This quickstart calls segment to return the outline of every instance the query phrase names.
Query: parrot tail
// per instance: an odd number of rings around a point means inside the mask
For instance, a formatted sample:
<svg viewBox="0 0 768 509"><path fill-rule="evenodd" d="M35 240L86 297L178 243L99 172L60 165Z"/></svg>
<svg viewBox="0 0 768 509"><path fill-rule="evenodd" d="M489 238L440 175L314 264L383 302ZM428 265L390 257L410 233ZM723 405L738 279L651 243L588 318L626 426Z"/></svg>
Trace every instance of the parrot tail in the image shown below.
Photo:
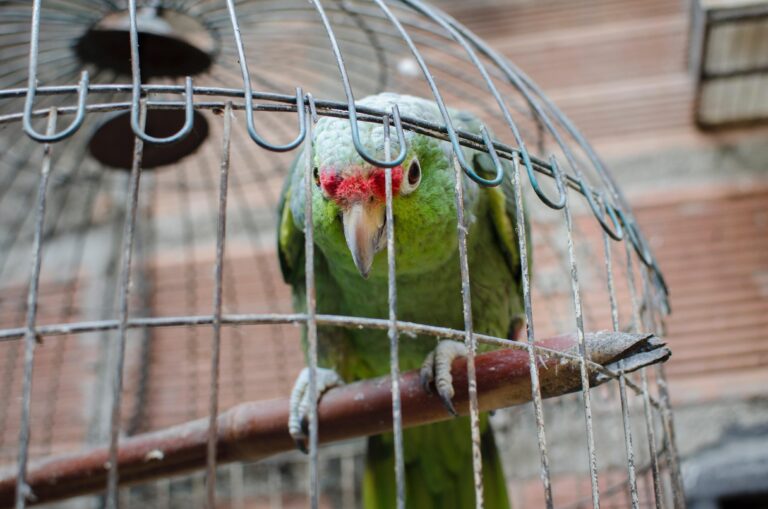
<svg viewBox="0 0 768 509"><path fill-rule="evenodd" d="M452 420L403 430L406 489L406 507L414 509L463 509L475 507L470 422L468 417L461 417ZM364 509L392 509L396 506L393 435L389 434L369 437L362 493ZM490 423L486 414L481 414L481 448L483 465L484 507L488 509L510 509L504 474Z"/></svg>

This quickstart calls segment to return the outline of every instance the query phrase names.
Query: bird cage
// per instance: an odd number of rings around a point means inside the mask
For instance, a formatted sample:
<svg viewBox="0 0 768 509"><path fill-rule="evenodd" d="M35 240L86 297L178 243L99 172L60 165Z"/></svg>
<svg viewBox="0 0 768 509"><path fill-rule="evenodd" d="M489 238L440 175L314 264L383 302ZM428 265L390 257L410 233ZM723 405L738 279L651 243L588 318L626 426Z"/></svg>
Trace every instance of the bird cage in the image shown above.
<svg viewBox="0 0 768 509"><path fill-rule="evenodd" d="M684 503L664 369L663 318L669 309L664 279L626 201L594 149L529 77L443 11L419 0L109 0L0 1L0 404L0 507L20 507L100 493L109 507L171 506L204 477L205 495L184 499L183 507L250 507L243 497L243 471L252 462L291 449L284 412L265 400L286 396L302 360L298 347L302 326L308 331L310 374L318 367L312 331L320 324L388 330L393 349L414 334L457 339L469 346L465 369L457 377L457 408L477 425L479 412L504 407L493 416L509 480L534 483L535 498L545 507L628 506L682 507ZM497 186L502 179L511 181L518 210L525 204L528 220L518 219L526 326L521 338L489 337L472 331L470 291L463 292L465 330L399 321L394 303L396 258L390 248L390 315L375 318L319 315L311 298L307 312L294 313L287 287L280 278L274 239L281 185L299 151L312 145L314 125L324 116L346 119L354 136L372 122L383 127L385 151L359 155L385 169L401 163L407 132L443 139L454 155L459 197L466 186ZM384 397L377 408L356 408L352 392L343 388L310 409L309 454L282 456L284 463L306 466L306 498L312 506L358 506L354 444L320 449L320 443L451 417L431 397L407 391L413 379L400 373L395 352L387 384L360 386ZM356 104L358 99L385 91L424 97L437 103L443 120L435 122ZM254 498L281 507L279 487L290 484L278 458L250 478ZM487 152L497 170L508 160L512 171L479 176L462 157L465 149ZM457 196L457 232L465 291L469 288L463 201ZM470 112L484 123L480 136L453 126L446 108ZM475 351L484 343L499 346L521 375L493 375L501 357ZM309 221L306 248L311 260L313 240ZM390 220L388 242L398 232Z"/></svg>

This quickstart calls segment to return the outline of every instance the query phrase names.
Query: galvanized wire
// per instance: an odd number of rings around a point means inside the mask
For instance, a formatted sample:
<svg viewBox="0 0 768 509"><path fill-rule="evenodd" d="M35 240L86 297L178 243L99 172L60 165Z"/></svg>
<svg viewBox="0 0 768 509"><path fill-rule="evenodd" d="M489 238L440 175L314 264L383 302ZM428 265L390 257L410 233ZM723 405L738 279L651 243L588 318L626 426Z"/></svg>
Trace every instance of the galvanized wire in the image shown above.
<svg viewBox="0 0 768 509"><path fill-rule="evenodd" d="M143 141L137 137L134 146L133 161L128 193L129 197L128 207L125 217L121 263L120 277L118 345L116 364L113 369L112 390L112 401L110 419L110 450L109 471L107 491L107 509L117 509L119 505L117 496L118 482L118 470L117 463L123 381L123 373L131 283L131 266L134 236L136 225L136 216L142 167ZM142 102L140 108L139 125L143 125L146 120L146 103Z"/></svg>
<svg viewBox="0 0 768 509"><path fill-rule="evenodd" d="M627 456L628 479L630 498L633 509L638 509L639 501L635 463L635 458L632 435L630 409L626 388L626 376L623 371L623 361L619 361L619 375L618 379L625 441L625 449ZM607 285L613 330L617 332L620 330L618 307L613 272L612 250L608 233L602 232Z"/></svg>
<svg viewBox="0 0 768 509"><path fill-rule="evenodd" d="M572 216L568 200L568 194L563 185L557 185L564 198L564 212L566 231L566 237L570 267L570 274L572 295L580 357L581 357L580 370L582 386L582 394L585 417L592 496L594 509L598 509L600 505L597 458L595 447L591 401L589 376L587 368L587 361L589 357L585 341L583 317L576 258L574 250L572 230ZM555 178L560 182L560 174L558 173Z"/></svg>
<svg viewBox="0 0 768 509"><path fill-rule="evenodd" d="M465 216L464 205L464 184L461 163L455 151L453 161L455 172L455 198L456 202L459 258L461 278L462 307L464 326L464 341L467 351L467 375L469 399L474 483L475 505L476 509L482 509L484 505L483 490L483 478L479 423L479 411L477 397L477 384L474 359L477 347L476 339L473 328L469 266L467 250L468 221Z"/></svg>
<svg viewBox="0 0 768 509"><path fill-rule="evenodd" d="M32 378L35 348L39 338L35 329L38 305L37 300L42 260L41 256L42 244L43 223L45 215L47 190L51 169L52 145L46 144L44 148L35 212L35 236L32 255L32 266L28 296L25 337L24 375L22 394L22 412L19 441L19 451L16 499L16 509L24 509L29 494L26 482L26 472L29 449ZM50 111L46 132L46 136L51 136L55 129L57 118L57 112L55 108Z"/></svg>
<svg viewBox="0 0 768 509"><path fill-rule="evenodd" d="M143 189L145 199L137 212L139 229L136 245L136 269L134 279L135 283L137 303L135 313L140 315L147 316L152 314L152 295L154 290L151 279L152 272L150 262L155 246L156 237L153 204L154 206L157 189L155 184L154 175L146 175L144 181ZM148 405L147 397L150 389L150 372L152 365L152 337L154 332L151 328L140 331L139 362L138 376L133 393L133 407L130 412L125 429L126 435L133 435L140 431L146 420Z"/></svg>
<svg viewBox="0 0 768 509"><path fill-rule="evenodd" d="M231 125L232 111L229 103L224 111L224 124L221 161L220 165L219 202L217 219L216 258L214 269L214 289L213 330L211 364L211 389L209 405L209 416L206 483L207 491L207 508L215 509L216 502L217 432L217 417L219 405L218 399L220 360L221 326L224 260L227 217L227 205L230 159Z"/></svg>
<svg viewBox="0 0 768 509"><path fill-rule="evenodd" d="M537 431L537 438L540 455L541 467L540 476L543 484L545 500L547 509L552 509L554 505L552 495L551 478L545 428L544 426L543 407L535 347L535 337L530 283L530 264L528 260L527 243L527 230L525 218L518 212L515 224L520 256L521 278L526 319L527 339L527 348L529 355L529 369L531 381L532 398ZM516 157L513 161L513 181L515 200L515 210L523 211L522 187L518 161Z"/></svg>
<svg viewBox="0 0 768 509"><path fill-rule="evenodd" d="M665 447L669 452L668 457L674 505L675 509L684 509L686 505L685 495L677 448L674 423L672 414L670 396L664 368L656 367L655 372L660 401L662 405L660 413L663 425ZM650 281L651 276L648 271L643 268L642 272L643 292L647 322L647 326L657 327L656 321L661 319L653 305L658 297L654 295ZM657 328L664 330L663 323L659 323Z"/></svg>
<svg viewBox="0 0 768 509"><path fill-rule="evenodd" d="M306 330L308 347L309 381L308 387L310 400L309 419L309 490L310 505L312 509L317 509L319 505L318 450L318 425L317 408L318 396L317 371L318 365L315 275L314 268L314 230L312 201L313 147L311 143L315 114L303 116L305 123L304 132L309 135L304 140L308 140L304 148L304 170L305 216L304 232L305 238L305 274L306 312L307 313ZM308 101L311 106L313 101L312 97L308 95Z"/></svg>
<svg viewBox="0 0 768 509"><path fill-rule="evenodd" d="M385 171L385 210L388 274L388 308L390 324L388 331L390 346L390 367L393 423L395 452L395 468L397 509L405 509L406 498L404 452L403 447L402 424L402 414L400 392L399 345L399 334L397 330L397 311L396 264L395 248L392 181L392 169L388 167ZM388 116L384 116L383 120L384 138L384 154L385 160L391 160L391 142Z"/></svg>
<svg viewBox="0 0 768 509"><path fill-rule="evenodd" d="M642 393L643 398L646 429L648 440L655 503L657 508L662 508L662 489L657 448L656 443L656 435L655 424L650 403L651 396L646 372L644 369L641 373ZM632 331L638 331L641 326L640 306L638 301L635 283L635 276L633 267L632 254L629 244L625 244L626 258L627 276L632 312Z"/></svg>

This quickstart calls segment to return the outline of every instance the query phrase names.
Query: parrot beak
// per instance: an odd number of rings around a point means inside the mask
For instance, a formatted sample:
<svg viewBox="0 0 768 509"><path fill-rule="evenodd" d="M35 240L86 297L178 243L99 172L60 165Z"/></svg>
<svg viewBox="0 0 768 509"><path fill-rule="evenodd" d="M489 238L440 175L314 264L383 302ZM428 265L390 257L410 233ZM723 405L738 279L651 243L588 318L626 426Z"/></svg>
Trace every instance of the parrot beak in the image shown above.
<svg viewBox="0 0 768 509"><path fill-rule="evenodd" d="M381 250L386 244L385 232L385 208L383 203L365 203L359 202L353 204L342 213L342 219L345 238L355 264L362 277L367 279L375 254Z"/></svg>

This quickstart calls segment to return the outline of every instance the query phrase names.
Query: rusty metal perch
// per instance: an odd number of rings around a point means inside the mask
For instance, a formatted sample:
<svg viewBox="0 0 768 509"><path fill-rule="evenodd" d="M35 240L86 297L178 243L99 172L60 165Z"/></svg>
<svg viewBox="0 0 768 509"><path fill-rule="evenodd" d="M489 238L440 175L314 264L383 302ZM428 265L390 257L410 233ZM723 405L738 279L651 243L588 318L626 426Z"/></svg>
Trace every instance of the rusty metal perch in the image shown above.
<svg viewBox="0 0 768 509"><path fill-rule="evenodd" d="M208 419L204 418L157 431L125 438L120 443L118 465L121 485L133 484L203 468L206 462ZM218 462L255 461L295 448L287 428L289 403L285 399L243 403L218 415ZM379 377L333 389L324 394L318 408L321 443L386 432L392 428L390 377ZM108 446L88 451L51 457L30 464L27 480L32 505L81 495L101 492L105 489L108 469ZM525 403L532 400L527 351L522 348L497 350L475 357L480 409L484 411ZM619 360L624 360L623 371L628 372L668 359L671 353L662 340L652 335L598 332L585 335L591 361L604 367L589 366L590 385L595 386L610 380ZM580 390L581 384L575 334L537 341L540 372L542 397L554 397ZM437 395L425 393L420 384L417 370L402 374L401 387L403 426L408 427L451 418ZM457 359L452 366L456 394L454 400L457 411L462 415L468 412L466 359ZM16 485L16 468L12 467L0 472L0 508L13 507Z"/></svg>

